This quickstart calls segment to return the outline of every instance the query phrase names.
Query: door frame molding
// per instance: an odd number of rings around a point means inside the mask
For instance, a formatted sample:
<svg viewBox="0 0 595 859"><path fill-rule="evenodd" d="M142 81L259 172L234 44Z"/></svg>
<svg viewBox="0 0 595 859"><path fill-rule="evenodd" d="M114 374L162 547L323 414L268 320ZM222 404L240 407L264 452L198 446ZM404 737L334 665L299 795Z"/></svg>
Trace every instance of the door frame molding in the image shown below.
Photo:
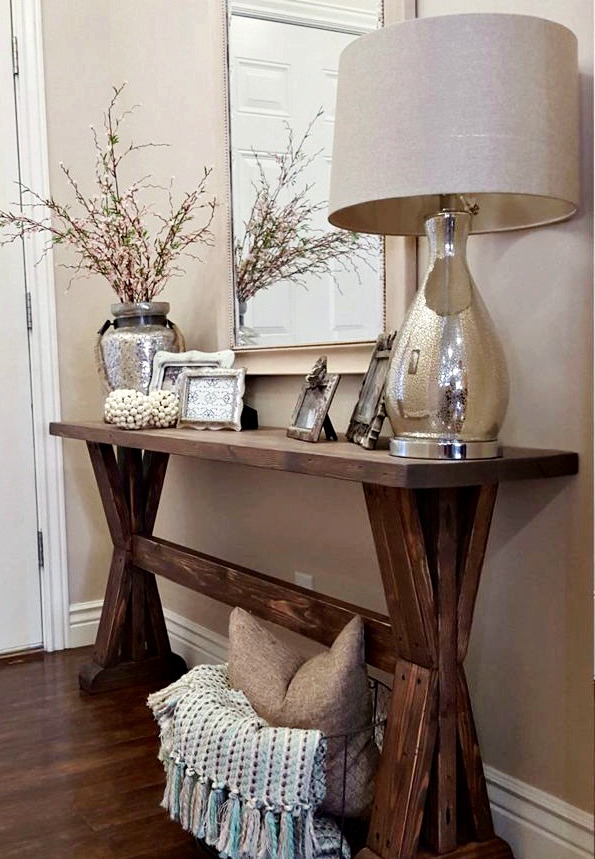
<svg viewBox="0 0 595 859"><path fill-rule="evenodd" d="M43 533L44 561L40 573L43 643L48 652L69 647L69 599L63 461L61 441L50 436L48 430L49 421L60 420L59 361L53 261L51 250L45 253L46 241L42 235L34 233L24 239L24 265L27 290L30 294L33 325L30 335L30 354L38 528ZM41 12L41 0L28 0L24 3L10 0L14 35L18 43L19 72L15 79L21 181L44 197L49 197L49 177Z"/></svg>

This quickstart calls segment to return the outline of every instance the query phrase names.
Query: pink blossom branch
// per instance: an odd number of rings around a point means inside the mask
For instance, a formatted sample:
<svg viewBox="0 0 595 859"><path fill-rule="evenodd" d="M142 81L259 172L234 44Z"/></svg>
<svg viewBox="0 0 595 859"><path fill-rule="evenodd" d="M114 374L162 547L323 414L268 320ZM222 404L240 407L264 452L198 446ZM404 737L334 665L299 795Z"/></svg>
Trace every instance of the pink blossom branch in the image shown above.
<svg viewBox="0 0 595 859"><path fill-rule="evenodd" d="M85 195L67 167L60 165L72 192L79 214L75 215L69 206L60 204L52 197L45 198L21 184L21 192L29 195L34 204L41 205L49 216L37 219L22 207L16 212L0 211L1 245L31 233L46 232L49 238L44 254L55 244L67 245L75 252L75 264L65 266L72 269L75 277L85 273L96 273L105 277L121 301L150 301L162 292L168 279L183 272L177 261L181 255L194 256L189 250L192 245L213 246L213 235L210 228L214 215L216 201L207 197L207 185L211 170L206 168L195 189L185 194L178 205L174 205L171 188L166 191L169 208L165 215L156 211L152 204L157 192L166 190L148 182L150 176L144 176L126 189L122 189L118 171L125 158L142 149L164 144L131 144L120 148L119 130L123 118L136 108L117 115L115 109L124 86L114 87L112 98L103 119L106 143L102 145L95 129L91 128L96 154L95 178L98 193L91 197ZM199 216L203 222L199 227L195 223Z"/></svg>
<svg viewBox="0 0 595 859"><path fill-rule="evenodd" d="M287 125L288 139L285 151L274 155L277 167L276 184L271 185L258 154L254 153L258 174L253 186L255 195L249 217L245 223L243 236L234 243L235 275L235 288L238 301L245 301L262 289L268 288L281 281L288 281L305 287L308 274L333 274L333 267L354 270L359 277L358 263L370 265L371 251L377 247L377 241L372 237L334 229L325 232L312 228L313 219L327 204L311 202L312 184L300 183L303 172L320 153L306 154L306 145L315 122L323 114L321 109L308 126L303 136L296 146L291 128ZM293 193L286 203L281 203L281 196L293 188Z"/></svg>

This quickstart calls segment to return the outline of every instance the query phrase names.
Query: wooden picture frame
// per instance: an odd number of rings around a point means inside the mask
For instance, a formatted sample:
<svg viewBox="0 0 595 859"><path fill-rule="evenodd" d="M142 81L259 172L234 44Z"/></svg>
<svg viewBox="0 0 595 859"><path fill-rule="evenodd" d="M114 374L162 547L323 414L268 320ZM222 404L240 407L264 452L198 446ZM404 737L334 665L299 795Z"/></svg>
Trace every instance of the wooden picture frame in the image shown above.
<svg viewBox="0 0 595 859"><path fill-rule="evenodd" d="M245 368L200 367L183 369L179 379L180 399L180 414L177 427L187 427L212 430L229 429L237 431L242 430L241 421L246 372Z"/></svg>
<svg viewBox="0 0 595 859"><path fill-rule="evenodd" d="M152 375L149 387L149 392L156 390L171 390L179 394L178 384L180 376L183 370L199 367L218 367L226 369L231 368L235 359L235 353L230 349L209 353L195 350L178 353L163 351L159 351L154 355Z"/></svg>
<svg viewBox="0 0 595 859"><path fill-rule="evenodd" d="M295 406L290 425L287 430L287 437L310 442L317 442L324 426L328 440L337 439L328 416L328 411L335 393L340 378L340 374L327 374L326 369L326 356L322 356L315 364L311 371L306 377Z"/></svg>
<svg viewBox="0 0 595 859"><path fill-rule="evenodd" d="M384 389L392 347L396 336L396 332L384 333L378 336L369 365L361 385L358 400L354 408L346 434L347 440L359 444L366 449L375 449L386 414L384 396Z"/></svg>

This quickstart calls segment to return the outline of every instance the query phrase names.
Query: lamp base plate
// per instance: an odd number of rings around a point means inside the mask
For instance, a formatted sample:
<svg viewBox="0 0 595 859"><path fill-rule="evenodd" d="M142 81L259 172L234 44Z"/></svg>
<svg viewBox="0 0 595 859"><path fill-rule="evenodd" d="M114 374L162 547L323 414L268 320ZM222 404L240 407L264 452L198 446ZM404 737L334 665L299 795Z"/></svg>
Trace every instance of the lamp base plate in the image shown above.
<svg viewBox="0 0 595 859"><path fill-rule="evenodd" d="M398 437L390 439L389 454L395 457L453 461L462 460L472 460L497 458L503 454L497 440L485 441L474 441L422 438Z"/></svg>

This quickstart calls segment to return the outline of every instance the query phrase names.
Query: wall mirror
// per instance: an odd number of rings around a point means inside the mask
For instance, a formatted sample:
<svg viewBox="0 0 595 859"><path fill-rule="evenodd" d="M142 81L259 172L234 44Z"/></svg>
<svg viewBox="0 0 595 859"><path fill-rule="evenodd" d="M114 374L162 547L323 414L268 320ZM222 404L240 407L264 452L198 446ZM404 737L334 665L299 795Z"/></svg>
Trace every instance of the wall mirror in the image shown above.
<svg viewBox="0 0 595 859"><path fill-rule="evenodd" d="M242 353L242 361L266 352L309 351L309 345L320 351L320 346L366 346L366 355L386 325L383 241L371 236L366 246L332 264L330 273L305 275L301 284L279 278L240 301L237 292L238 260L246 258L248 245L245 229L260 188L267 184L270 196L276 194L279 181L279 159L291 144L295 150L303 140L304 167L291 185L284 183L276 198L282 206L303 188L308 188L303 204L319 206L310 223L314 231L329 232L326 207L330 177L335 97L339 56L344 47L360 35L382 24L383 4L375 0L347 0L332 4L319 0L227 0L227 26L229 123L234 280L230 298L232 326L231 347Z"/></svg>

